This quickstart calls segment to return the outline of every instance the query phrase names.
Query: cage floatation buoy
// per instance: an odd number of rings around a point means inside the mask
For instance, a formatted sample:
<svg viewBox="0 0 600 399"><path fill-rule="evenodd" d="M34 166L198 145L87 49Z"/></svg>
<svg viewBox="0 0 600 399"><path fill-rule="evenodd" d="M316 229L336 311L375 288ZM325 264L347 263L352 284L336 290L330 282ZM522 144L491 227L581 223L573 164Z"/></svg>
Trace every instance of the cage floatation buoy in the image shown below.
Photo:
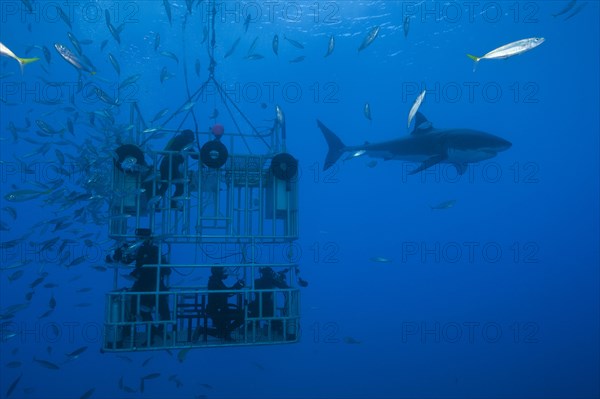
<svg viewBox="0 0 600 399"><path fill-rule="evenodd" d="M273 157L270 168L273 175L278 179L286 181L290 181L296 177L298 172L298 162L291 154L287 153L280 153Z"/></svg>

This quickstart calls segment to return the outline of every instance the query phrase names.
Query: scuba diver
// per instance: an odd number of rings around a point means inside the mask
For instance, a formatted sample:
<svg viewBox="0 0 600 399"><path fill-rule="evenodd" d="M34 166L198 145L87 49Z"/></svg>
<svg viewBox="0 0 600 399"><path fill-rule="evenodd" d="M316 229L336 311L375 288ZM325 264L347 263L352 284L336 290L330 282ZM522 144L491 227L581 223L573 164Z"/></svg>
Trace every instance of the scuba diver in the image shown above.
<svg viewBox="0 0 600 399"><path fill-rule="evenodd" d="M285 274L288 270L286 269L277 273L270 267L263 267L259 269L260 277L254 281L254 288L257 290L268 290L276 288L283 289L290 288L288 284L285 281ZM254 317L266 318L273 317L275 314L274 292L270 291L265 292L258 292L255 297L254 301L249 304L249 313ZM283 324L281 320L273 320L271 325L274 331L282 333L283 331Z"/></svg>
<svg viewBox="0 0 600 399"><path fill-rule="evenodd" d="M171 317L167 294L158 294L158 305L156 299L155 291L168 291L166 280L172 270L168 267L160 267L160 277L157 267L143 267L146 265L159 264L159 247L152 242L150 229L137 228L136 236L143 241L134 254L129 253L125 250L130 248L131 244L126 243L121 247L117 249L112 257L107 256L107 262L121 262L128 265L135 261L135 269L129 274L135 281L129 291L134 293L139 292L145 292L145 294L130 294L130 321L136 320L138 312L143 322L150 324L153 320L153 308L158 307L159 321L171 320ZM164 324L160 323L158 327L151 325L151 345L157 336L164 339ZM122 340L117 343L117 347L123 347L123 342L132 335L133 326L124 327ZM163 256L161 264L167 263Z"/></svg>
<svg viewBox="0 0 600 399"><path fill-rule="evenodd" d="M174 184L176 188L171 198L180 198L184 193L184 183L181 181L184 175L181 169L184 164L184 157L180 152L187 148L190 148L195 139L194 133L190 130L183 130L180 134L172 138L166 147L164 151L168 151L179 152L175 154L165 154L162 159L159 166L161 184L158 185L156 195L163 196L169 188L170 184ZM171 199L171 208L178 209L178 203L176 199ZM192 158L197 159L197 156L192 155Z"/></svg>
<svg viewBox="0 0 600 399"><path fill-rule="evenodd" d="M232 341L231 332L235 330L244 323L244 316L243 311L235 305L228 303L228 298L236 294L233 293L218 293L212 292L208 294L207 314L212 320L217 332L217 337L222 338L226 341ZM211 269L211 275L208 282L208 291L239 290L245 286L243 280L239 280L231 287L227 287L223 281L228 277L223 267L213 266Z"/></svg>

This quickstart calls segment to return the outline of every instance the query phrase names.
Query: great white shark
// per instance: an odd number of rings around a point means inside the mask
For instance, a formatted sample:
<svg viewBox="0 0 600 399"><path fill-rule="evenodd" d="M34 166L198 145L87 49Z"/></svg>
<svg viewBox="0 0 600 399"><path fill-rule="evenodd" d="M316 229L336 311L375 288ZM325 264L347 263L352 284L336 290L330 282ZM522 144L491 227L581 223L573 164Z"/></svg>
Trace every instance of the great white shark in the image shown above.
<svg viewBox="0 0 600 399"><path fill-rule="evenodd" d="M366 143L362 145L346 146L337 135L317 119L317 123L327 141L329 148L323 168L324 171L333 166L342 155L347 152L352 152L357 156L365 155L386 160L401 160L413 162L421 162L420 166L409 174L414 174L429 168L439 163L453 164L460 175L464 174L467 169L469 163L474 163L493 158L499 152L509 149L512 145L509 141L497 136L485 132L463 128L449 129L438 129L433 126L422 113L418 112L415 118L415 127L410 135L393 140L377 143Z"/></svg>

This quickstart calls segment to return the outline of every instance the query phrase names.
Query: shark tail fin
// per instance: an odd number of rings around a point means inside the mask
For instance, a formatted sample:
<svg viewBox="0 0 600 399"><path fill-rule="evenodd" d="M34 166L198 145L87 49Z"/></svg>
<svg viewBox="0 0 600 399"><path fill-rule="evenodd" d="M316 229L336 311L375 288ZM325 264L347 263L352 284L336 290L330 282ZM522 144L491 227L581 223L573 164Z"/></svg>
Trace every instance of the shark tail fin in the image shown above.
<svg viewBox="0 0 600 399"><path fill-rule="evenodd" d="M21 72L23 72L25 65L35 62L39 60L40 59L36 57L32 58L23 58L17 57L17 59L19 63L21 68Z"/></svg>
<svg viewBox="0 0 600 399"><path fill-rule="evenodd" d="M467 56L468 57L474 61L473 72L475 72L479 61L481 60L481 58L473 55L471 54L466 54Z"/></svg>
<svg viewBox="0 0 600 399"><path fill-rule="evenodd" d="M320 128L326 140L329 147L328 152L326 156L324 165L322 170L326 170L332 166L341 156L344 152L346 147L338 136L328 128L321 122L317 120L318 127Z"/></svg>

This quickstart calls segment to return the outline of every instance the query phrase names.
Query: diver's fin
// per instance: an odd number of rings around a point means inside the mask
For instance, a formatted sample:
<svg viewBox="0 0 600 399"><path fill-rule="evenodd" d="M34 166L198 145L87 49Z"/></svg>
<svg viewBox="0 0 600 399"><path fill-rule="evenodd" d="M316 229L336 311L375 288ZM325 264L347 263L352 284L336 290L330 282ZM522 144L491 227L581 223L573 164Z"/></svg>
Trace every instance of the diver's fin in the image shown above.
<svg viewBox="0 0 600 399"><path fill-rule="evenodd" d="M435 155L424 161L418 168L408 174L410 175L415 174L424 170L439 163L445 159L445 156L441 155Z"/></svg>
<svg viewBox="0 0 600 399"><path fill-rule="evenodd" d="M318 127L320 128L326 140L329 147L328 152L326 156L324 165L323 166L323 170L326 170L335 164L335 163L345 151L346 147L338 136L324 125L323 123L317 120Z"/></svg>

